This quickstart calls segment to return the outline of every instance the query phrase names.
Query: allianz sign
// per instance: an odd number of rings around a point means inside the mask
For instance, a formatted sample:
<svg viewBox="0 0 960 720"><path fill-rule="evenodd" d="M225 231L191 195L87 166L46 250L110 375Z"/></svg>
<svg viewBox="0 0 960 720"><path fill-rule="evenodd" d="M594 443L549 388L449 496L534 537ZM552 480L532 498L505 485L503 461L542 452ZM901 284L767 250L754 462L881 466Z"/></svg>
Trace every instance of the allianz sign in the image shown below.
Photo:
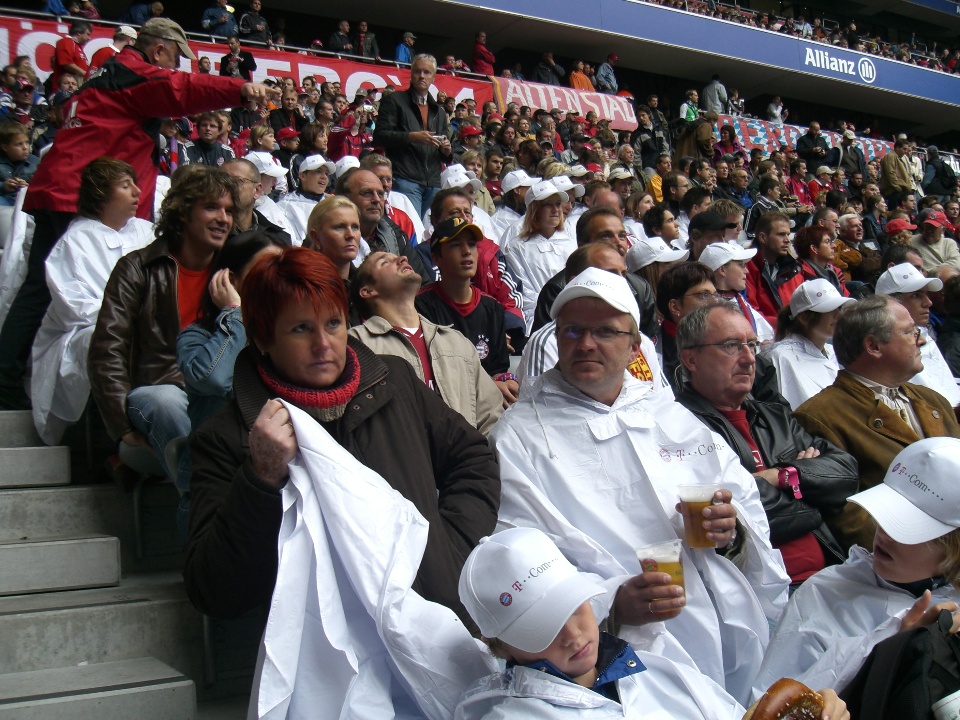
<svg viewBox="0 0 960 720"><path fill-rule="evenodd" d="M841 74L856 77L868 84L874 83L877 78L877 70L873 61L866 57L861 57L858 62L833 55L828 51L811 47L806 47L805 51L804 66L830 71Z"/></svg>

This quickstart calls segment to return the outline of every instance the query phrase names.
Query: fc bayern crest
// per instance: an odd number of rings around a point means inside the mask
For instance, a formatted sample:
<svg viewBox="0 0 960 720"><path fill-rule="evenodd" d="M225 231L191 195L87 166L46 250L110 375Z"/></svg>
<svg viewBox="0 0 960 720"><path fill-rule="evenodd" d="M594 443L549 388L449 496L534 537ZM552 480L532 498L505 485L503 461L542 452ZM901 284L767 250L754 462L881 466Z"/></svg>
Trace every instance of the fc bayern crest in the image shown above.
<svg viewBox="0 0 960 720"><path fill-rule="evenodd" d="M476 346L476 350L481 361L489 355L490 350L489 343L485 336L480 336L477 341Z"/></svg>
<svg viewBox="0 0 960 720"><path fill-rule="evenodd" d="M499 599L500 603L504 606L509 606L512 602L512 594L505 592L500 595Z"/></svg>

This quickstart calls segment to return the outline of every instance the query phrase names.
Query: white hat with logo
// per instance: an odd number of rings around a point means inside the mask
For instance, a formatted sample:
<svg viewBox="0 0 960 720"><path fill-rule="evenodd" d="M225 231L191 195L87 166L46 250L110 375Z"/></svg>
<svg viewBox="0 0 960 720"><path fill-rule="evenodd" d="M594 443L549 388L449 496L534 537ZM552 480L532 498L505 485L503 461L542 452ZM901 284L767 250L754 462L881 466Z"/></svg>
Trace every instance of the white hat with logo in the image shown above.
<svg viewBox="0 0 960 720"><path fill-rule="evenodd" d="M475 173L468 171L461 164L455 164L449 166L442 171L441 176L441 189L456 188L462 188L470 185L475 192L480 190L482 184L476 177Z"/></svg>
<svg viewBox="0 0 960 720"><path fill-rule="evenodd" d="M537 653L546 649L556 638L567 621L584 602L607 591L589 576L578 571L562 554L550 538L541 531L533 528L511 528L480 540L465 562L459 581L459 594L462 602L484 637L498 639L527 653Z"/></svg>
<svg viewBox="0 0 960 720"><path fill-rule="evenodd" d="M887 295L906 292L915 292L923 289L936 292L942 289L944 283L938 278L927 278L914 266L909 263L902 263L886 270L878 279L875 291L877 295Z"/></svg>
<svg viewBox="0 0 960 720"><path fill-rule="evenodd" d="M848 500L863 507L891 539L903 544L914 545L936 539L960 527L960 483L956 482L960 474L960 438L935 437L915 441L896 456L890 466L882 484L851 496Z"/></svg>
<svg viewBox="0 0 960 720"><path fill-rule="evenodd" d="M670 262L686 260L689 256L689 251L685 249L676 249L667 244L662 238L654 236L642 238L634 243L627 252L626 259L627 271L634 272L655 262Z"/></svg>
<svg viewBox="0 0 960 720"><path fill-rule="evenodd" d="M310 155L303 160L299 168L299 174L310 171L318 170L322 168L326 170L328 174L333 174L336 168L335 164L325 158L321 155Z"/></svg>
<svg viewBox="0 0 960 720"><path fill-rule="evenodd" d="M639 307L627 281L623 276L590 266L570 281L558 295L553 304L550 313L552 319L556 319L565 304L575 299L583 297L592 297L602 300L615 309L631 315L639 328L640 322Z"/></svg>
<svg viewBox="0 0 960 720"><path fill-rule="evenodd" d="M626 168L621 166L612 168L607 177L608 181L631 179L635 179L633 174Z"/></svg>
<svg viewBox="0 0 960 720"><path fill-rule="evenodd" d="M826 279L820 278L803 282L794 292L790 301L790 318L796 318L800 313L810 310L819 313L825 313L830 312L850 302L856 302L855 298L843 297L835 287Z"/></svg>
<svg viewBox="0 0 960 720"><path fill-rule="evenodd" d="M532 186L525 196L525 203L528 208L533 202L546 200L553 196L558 196L562 199L568 199L565 193L561 192L554 183L549 180L541 180Z"/></svg>
<svg viewBox="0 0 960 720"><path fill-rule="evenodd" d="M342 176L347 170L360 167L360 162L357 157L350 155L346 155L336 162L335 169L335 173L337 177Z"/></svg>
<svg viewBox="0 0 960 720"><path fill-rule="evenodd" d="M267 175L276 178L282 177L286 174L286 170L274 160L272 155L268 152L262 151L252 151L246 155L244 159L248 160L254 164L262 175Z"/></svg>
<svg viewBox="0 0 960 720"><path fill-rule="evenodd" d="M534 185L539 179L528 175L524 170L520 169L509 172L505 175L501 183L501 188L504 193L508 192L522 186L530 187Z"/></svg>
<svg viewBox="0 0 960 720"><path fill-rule="evenodd" d="M707 266L714 272L725 265L732 261L746 261L751 259L758 253L757 249L747 249L735 242L719 242L708 245L701 253L699 262Z"/></svg>
<svg viewBox="0 0 960 720"><path fill-rule="evenodd" d="M585 186L574 183L568 176L560 175L550 179L550 181L557 187L557 189L563 192L574 191L575 198L581 198L585 193Z"/></svg>

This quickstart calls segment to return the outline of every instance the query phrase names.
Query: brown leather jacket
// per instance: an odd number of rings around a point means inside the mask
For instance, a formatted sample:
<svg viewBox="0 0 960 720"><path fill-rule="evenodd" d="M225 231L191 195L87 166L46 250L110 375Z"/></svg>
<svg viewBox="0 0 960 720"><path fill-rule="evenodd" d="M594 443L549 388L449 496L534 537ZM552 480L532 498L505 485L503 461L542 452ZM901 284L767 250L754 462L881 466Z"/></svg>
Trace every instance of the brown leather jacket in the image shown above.
<svg viewBox="0 0 960 720"><path fill-rule="evenodd" d="M119 439L132 428L127 418L127 396L132 389L146 385L175 384L184 388L184 380L176 363L176 339L180 329L177 289L178 267L164 240L157 240L144 248L129 254L120 259L109 278L88 354L88 369L92 393L103 417L107 430L114 439Z"/></svg>

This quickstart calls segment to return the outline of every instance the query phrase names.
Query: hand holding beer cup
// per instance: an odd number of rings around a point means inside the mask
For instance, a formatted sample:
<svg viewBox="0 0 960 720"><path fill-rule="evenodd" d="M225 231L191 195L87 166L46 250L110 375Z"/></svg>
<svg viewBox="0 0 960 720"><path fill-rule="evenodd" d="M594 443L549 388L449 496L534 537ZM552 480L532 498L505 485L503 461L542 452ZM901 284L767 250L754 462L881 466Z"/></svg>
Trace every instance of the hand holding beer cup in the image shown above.
<svg viewBox="0 0 960 720"><path fill-rule="evenodd" d="M662 622L677 617L686 603L684 587L676 584L671 574L657 571L645 572L631 578L618 589L614 602L615 618L622 625L642 625L654 622Z"/></svg>
<svg viewBox="0 0 960 720"><path fill-rule="evenodd" d="M736 509L732 504L732 493L715 484L705 485L679 485L680 503L675 507L683 516L686 544L691 548L725 548L734 540L736 524Z"/></svg>

